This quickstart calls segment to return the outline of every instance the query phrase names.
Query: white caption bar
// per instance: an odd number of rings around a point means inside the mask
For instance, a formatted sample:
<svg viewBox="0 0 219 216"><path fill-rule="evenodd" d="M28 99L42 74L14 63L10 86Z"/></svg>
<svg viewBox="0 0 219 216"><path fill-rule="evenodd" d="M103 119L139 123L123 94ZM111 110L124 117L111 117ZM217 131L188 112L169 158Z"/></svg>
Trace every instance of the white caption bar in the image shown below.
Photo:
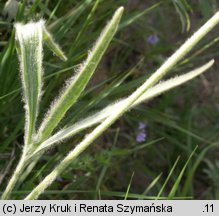
<svg viewBox="0 0 219 216"><path fill-rule="evenodd" d="M85 201L81 200L73 201L58 201L41 200L37 201L0 201L0 216L6 215L11 216L11 215L20 216L38 216L42 215L49 216L77 216L81 215L90 216L96 216L100 215L115 216L128 216L132 215L137 216L166 216L164 215L171 216L214 216L219 215L219 201L204 200L188 201L184 200L180 201L166 201L130 200L126 201L120 200L117 201L113 200L108 201L100 200Z"/></svg>

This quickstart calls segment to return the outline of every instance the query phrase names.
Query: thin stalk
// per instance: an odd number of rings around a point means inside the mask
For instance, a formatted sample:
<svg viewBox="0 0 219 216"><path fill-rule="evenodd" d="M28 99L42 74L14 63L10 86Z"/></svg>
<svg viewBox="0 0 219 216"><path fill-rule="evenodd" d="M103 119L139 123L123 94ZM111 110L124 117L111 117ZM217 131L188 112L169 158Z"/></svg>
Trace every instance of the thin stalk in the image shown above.
<svg viewBox="0 0 219 216"><path fill-rule="evenodd" d="M96 125L100 123L110 115L111 115L113 109L117 109L123 102L126 99L122 99L117 102L115 102L101 110L77 122L71 126L65 128L61 130L42 143L40 145L32 154L30 157L32 161L37 154L43 154L47 150L55 145L61 144L65 139L72 137L76 134L92 126ZM187 82L192 79L201 74L208 69L215 63L213 59L206 64L187 73L168 80L155 85L146 92L132 105L130 109L134 108L134 107L155 97L171 89L183 84L183 83Z"/></svg>
<svg viewBox="0 0 219 216"><path fill-rule="evenodd" d="M22 154L20 159L17 165L13 174L8 183L6 188L1 197L1 200L8 200L10 197L10 195L16 184L20 178L29 161L28 157L27 156L28 149L29 147L27 143L24 143L24 146Z"/></svg>
<svg viewBox="0 0 219 216"><path fill-rule="evenodd" d="M59 47L55 43L50 35L46 30L44 26L44 21L41 20L35 23L33 22L26 24L17 23L15 26L16 32L16 46L18 55L20 60L21 74L26 113L25 130L24 146L21 158L2 196L2 199L8 199L12 190L13 190L23 171L29 162L28 155L33 147L32 142L32 138L35 131L35 125L37 118L39 105L41 97L42 79L43 70L42 67L43 45L43 39L51 50L58 56L65 61L66 57Z"/></svg>
<svg viewBox="0 0 219 216"><path fill-rule="evenodd" d="M89 134L85 137L83 141L76 146L60 163L35 189L24 199L28 200L35 199L48 187L49 187L56 178L61 173L70 165L72 161L80 155L88 146L108 128L121 116L130 109L131 105L143 94L153 85L158 81L181 59L199 42L201 38L209 32L219 21L219 11L205 24L189 39L163 64L160 68L133 93L130 95L118 109L112 111L111 115L107 118Z"/></svg>
<svg viewBox="0 0 219 216"><path fill-rule="evenodd" d="M24 170L26 166L26 159L25 154L22 154L21 158L15 170L13 175L10 180L1 198L2 200L6 200L10 198L10 195L15 186L15 185L17 182L20 176Z"/></svg>

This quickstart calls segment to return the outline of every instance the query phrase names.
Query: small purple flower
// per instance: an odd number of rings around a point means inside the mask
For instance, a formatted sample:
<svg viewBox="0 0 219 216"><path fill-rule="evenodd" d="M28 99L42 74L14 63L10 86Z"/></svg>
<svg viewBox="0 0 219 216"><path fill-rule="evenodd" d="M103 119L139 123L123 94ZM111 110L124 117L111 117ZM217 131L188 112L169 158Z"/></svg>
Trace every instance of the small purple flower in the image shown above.
<svg viewBox="0 0 219 216"><path fill-rule="evenodd" d="M145 131L142 131L138 133L136 137L136 141L139 143L144 142L146 139L146 135Z"/></svg>
<svg viewBox="0 0 219 216"><path fill-rule="evenodd" d="M146 124L143 122L139 122L138 127L139 130L142 130L146 128Z"/></svg>
<svg viewBox="0 0 219 216"><path fill-rule="evenodd" d="M157 44L159 41L159 37L155 34L151 34L153 35L149 35L147 39L148 43L152 44L153 45Z"/></svg>
<svg viewBox="0 0 219 216"><path fill-rule="evenodd" d="M144 142L145 141L147 136L146 129L147 126L146 123L142 122L139 122L138 125L138 133L136 137L136 141L139 143Z"/></svg>

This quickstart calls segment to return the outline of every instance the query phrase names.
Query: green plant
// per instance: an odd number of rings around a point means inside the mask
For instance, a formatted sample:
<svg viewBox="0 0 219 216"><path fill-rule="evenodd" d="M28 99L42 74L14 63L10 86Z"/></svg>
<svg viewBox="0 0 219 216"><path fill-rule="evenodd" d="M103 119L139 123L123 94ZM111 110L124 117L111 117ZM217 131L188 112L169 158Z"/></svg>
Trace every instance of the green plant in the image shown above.
<svg viewBox="0 0 219 216"><path fill-rule="evenodd" d="M204 170L204 172L208 177L208 178L211 182L212 187L215 187L215 198L218 199L219 195L219 182L218 184L219 176L219 161L217 160L213 162L212 162L209 160L205 160L205 162L207 166Z"/></svg>
<svg viewBox="0 0 219 216"><path fill-rule="evenodd" d="M26 168L35 166L41 156L50 148L62 142L83 130L94 125L98 126L84 138L54 169L43 181L39 183L25 199L36 199L66 168L72 161L76 158L99 136L127 111L133 107L166 91L184 83L201 74L213 65L214 59L206 64L188 73L157 84L156 83L186 55L200 40L205 35L219 22L219 13L216 14L190 38L150 77L135 91L131 95L112 104L100 111L72 125L54 133L55 130L67 111L78 99L85 88L113 37L118 27L123 11L123 7L121 7L115 13L112 19L106 26L93 48L89 53L87 58L76 71L76 75L67 81L66 87L62 90L58 98L54 100L49 110L37 129L36 125L42 91L43 72L42 68L43 42L61 59L66 60L65 56L46 29L43 21L25 24L15 24L16 36L16 46L18 55L20 60L21 70L22 84L26 113L24 146L22 155L20 161L3 194L1 199L8 199L13 189L20 178L22 173ZM176 186L171 192L170 197L175 193ZM180 174L178 181L182 178Z"/></svg>

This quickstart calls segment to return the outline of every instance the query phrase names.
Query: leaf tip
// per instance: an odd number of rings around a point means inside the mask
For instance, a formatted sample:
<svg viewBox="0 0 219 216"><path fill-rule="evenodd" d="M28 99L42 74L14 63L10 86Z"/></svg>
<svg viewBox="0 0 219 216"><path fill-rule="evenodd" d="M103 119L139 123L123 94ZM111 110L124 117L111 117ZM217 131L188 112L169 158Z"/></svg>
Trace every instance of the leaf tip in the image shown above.
<svg viewBox="0 0 219 216"><path fill-rule="evenodd" d="M209 62L210 65L212 66L215 62L214 58L213 60L212 58Z"/></svg>
<svg viewBox="0 0 219 216"><path fill-rule="evenodd" d="M124 7L123 6L119 7L116 11L116 15L117 13L120 17L122 15L124 11Z"/></svg>

